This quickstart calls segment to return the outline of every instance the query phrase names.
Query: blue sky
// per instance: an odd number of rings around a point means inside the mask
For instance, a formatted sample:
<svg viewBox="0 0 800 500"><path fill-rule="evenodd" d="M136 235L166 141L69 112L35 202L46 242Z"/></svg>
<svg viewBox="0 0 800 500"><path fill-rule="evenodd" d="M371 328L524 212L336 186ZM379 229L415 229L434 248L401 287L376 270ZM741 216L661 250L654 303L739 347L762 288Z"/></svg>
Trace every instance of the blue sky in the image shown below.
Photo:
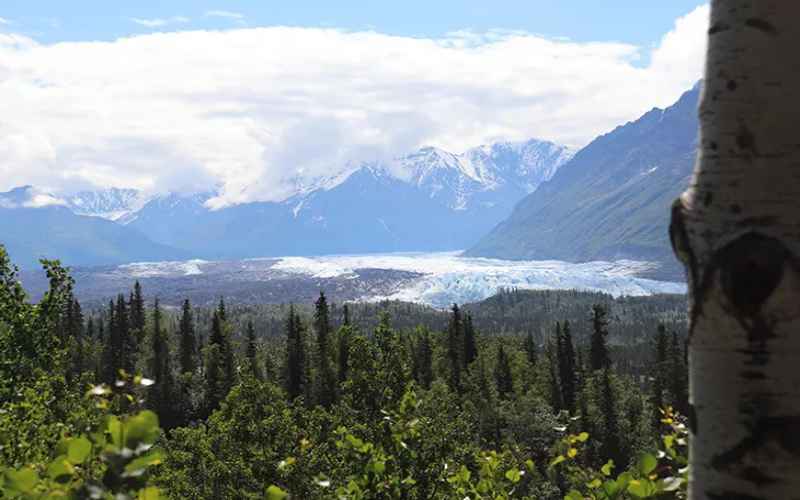
<svg viewBox="0 0 800 500"><path fill-rule="evenodd" d="M470 1L441 0L371 1L244 1L0 0L0 191L29 183L57 193L106 187L133 187L148 191L200 192L219 187L218 205L287 198L298 186L342 174L364 161L387 161L426 145L457 153L491 142L542 139L576 148L657 106L666 108L703 76L709 7L694 0L520 0Z"/></svg>
<svg viewBox="0 0 800 500"><path fill-rule="evenodd" d="M12 22L15 29L43 42L90 40L110 40L123 36L159 30L190 29L227 29L233 26L260 26L281 25L315 27L334 27L352 30L370 29L395 35L437 37L449 32L464 29L479 31L494 29L522 30L552 36L566 37L578 41L614 40L645 46L655 44L677 19L704 2L695 0L452 0L357 1L347 0L284 1L200 0L148 0L126 1L94 0L5 0L0 5L0 17ZM131 19L148 20L156 25L159 19L167 23L152 27L137 24Z"/></svg>

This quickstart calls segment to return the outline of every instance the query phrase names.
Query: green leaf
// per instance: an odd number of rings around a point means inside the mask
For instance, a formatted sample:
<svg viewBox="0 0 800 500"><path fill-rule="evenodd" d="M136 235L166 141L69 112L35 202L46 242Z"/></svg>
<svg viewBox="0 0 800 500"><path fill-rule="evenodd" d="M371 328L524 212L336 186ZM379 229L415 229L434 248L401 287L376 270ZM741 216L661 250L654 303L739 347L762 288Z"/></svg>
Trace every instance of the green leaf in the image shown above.
<svg viewBox="0 0 800 500"><path fill-rule="evenodd" d="M649 489L647 481L641 480L631 480L626 491L638 498L646 498L649 496L650 488Z"/></svg>
<svg viewBox="0 0 800 500"><path fill-rule="evenodd" d="M591 489L595 489L599 488L602 484L602 481L598 478L596 478L591 481L587 483L586 484L587 487Z"/></svg>
<svg viewBox="0 0 800 500"><path fill-rule="evenodd" d="M614 467L614 464L613 460L609 460L608 462L601 467L601 472L606 476L610 476Z"/></svg>
<svg viewBox="0 0 800 500"><path fill-rule="evenodd" d="M581 432L577 437L578 441L583 442L587 441L589 437L589 434L586 432Z"/></svg>
<svg viewBox="0 0 800 500"><path fill-rule="evenodd" d="M107 422L107 426L108 432L111 437L111 443L118 449L123 448L122 437L122 423L117 417L112 415L108 418Z"/></svg>
<svg viewBox="0 0 800 500"><path fill-rule="evenodd" d="M638 468L640 473L645 476L649 475L656 467L658 462L656 458L651 454L648 453L641 456L638 463Z"/></svg>
<svg viewBox="0 0 800 500"><path fill-rule="evenodd" d="M571 490L564 498L564 500L584 500L584 498L582 494L576 490Z"/></svg>
<svg viewBox="0 0 800 500"><path fill-rule="evenodd" d="M39 476L32 468L24 468L19 470L10 470L6 472L7 487L13 491L24 493L31 493L39 481Z"/></svg>
<svg viewBox="0 0 800 500"><path fill-rule="evenodd" d="M562 455L560 455L556 457L550 462L550 467L552 467L561 463L562 462L563 462L567 459Z"/></svg>
<svg viewBox="0 0 800 500"><path fill-rule="evenodd" d="M162 497L159 488L151 486L143 489L139 491L137 498L139 500L160 500Z"/></svg>
<svg viewBox="0 0 800 500"><path fill-rule="evenodd" d="M159 421L157 416L153 411L145 410L128 419L125 425L125 446L132 449L136 449L141 444L149 444L153 443L160 433Z"/></svg>
<svg viewBox="0 0 800 500"><path fill-rule="evenodd" d="M519 482L521 478L521 474L519 470L516 468L512 468L508 470L507 470L505 474L506 479L507 479L513 483L515 483Z"/></svg>
<svg viewBox="0 0 800 500"><path fill-rule="evenodd" d="M266 500L282 500L288 498L288 494L280 488L274 485L272 485L267 488L266 493Z"/></svg>
<svg viewBox="0 0 800 500"><path fill-rule="evenodd" d="M73 464L82 464L89 456L92 449L92 443L86 438L82 436L77 438L69 440L67 448L67 459Z"/></svg>
<svg viewBox="0 0 800 500"><path fill-rule="evenodd" d="M137 458L128 463L125 468L126 475L133 475L133 476L141 474L148 467L162 463L162 453L158 450L153 450Z"/></svg>
<svg viewBox="0 0 800 500"><path fill-rule="evenodd" d="M47 476L54 480L58 480L66 476L72 476L74 473L74 468L70 462L63 456L60 456L48 464L47 469Z"/></svg>

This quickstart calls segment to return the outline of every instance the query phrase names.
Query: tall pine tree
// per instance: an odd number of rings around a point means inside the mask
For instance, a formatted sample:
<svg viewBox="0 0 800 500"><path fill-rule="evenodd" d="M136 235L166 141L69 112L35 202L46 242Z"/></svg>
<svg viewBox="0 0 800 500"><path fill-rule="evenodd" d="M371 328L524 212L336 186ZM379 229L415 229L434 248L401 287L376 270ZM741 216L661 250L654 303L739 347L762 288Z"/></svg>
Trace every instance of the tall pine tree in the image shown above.
<svg viewBox="0 0 800 500"><path fill-rule="evenodd" d="M180 373L195 373L197 369L197 353L196 336L193 315L189 299L184 301L182 308L182 313L179 325L179 351Z"/></svg>
<svg viewBox="0 0 800 500"><path fill-rule="evenodd" d="M447 356L449 372L449 387L455 392L460 392L461 384L461 374L463 363L462 359L463 355L463 347L464 327L461 312L457 304L453 304L447 332Z"/></svg>
<svg viewBox="0 0 800 500"><path fill-rule="evenodd" d="M475 331L471 314L467 313L464 324L464 336L463 359L463 365L466 369L471 363L477 359L478 351L476 337L476 331Z"/></svg>
<svg viewBox="0 0 800 500"><path fill-rule="evenodd" d="M151 372L155 382L149 389L148 401L150 407L158 414L163 426L168 429L176 425L177 413L177 401L173 374L168 335L162 324L162 313L158 299L156 297L153 308L153 318Z"/></svg>
<svg viewBox="0 0 800 500"><path fill-rule="evenodd" d="M498 395L503 399L504 399L513 393L513 379L510 361L501 341L498 347L497 356L494 374Z"/></svg>
<svg viewBox="0 0 800 500"><path fill-rule="evenodd" d="M590 367L592 371L602 370L610 366L610 359L606 342L606 338L608 334L608 328L607 311L604 305L596 304L592 308L592 331L590 343Z"/></svg>
<svg viewBox="0 0 800 500"><path fill-rule="evenodd" d="M287 344L286 347L286 390L290 399L294 399L305 394L307 378L306 367L306 354L304 334L304 329L293 305L290 307L286 323Z"/></svg>
<svg viewBox="0 0 800 500"><path fill-rule="evenodd" d="M250 373L255 379L259 380L263 379L262 371L258 359L258 349L254 326L252 320L248 320L246 332L247 344L246 353L248 361Z"/></svg>
<svg viewBox="0 0 800 500"><path fill-rule="evenodd" d="M321 291L319 297L315 303L314 324L317 344L316 357L316 365L315 397L317 404L327 408L334 402L336 393L336 376L331 365L330 338L331 329L329 317L329 308L325 294Z"/></svg>

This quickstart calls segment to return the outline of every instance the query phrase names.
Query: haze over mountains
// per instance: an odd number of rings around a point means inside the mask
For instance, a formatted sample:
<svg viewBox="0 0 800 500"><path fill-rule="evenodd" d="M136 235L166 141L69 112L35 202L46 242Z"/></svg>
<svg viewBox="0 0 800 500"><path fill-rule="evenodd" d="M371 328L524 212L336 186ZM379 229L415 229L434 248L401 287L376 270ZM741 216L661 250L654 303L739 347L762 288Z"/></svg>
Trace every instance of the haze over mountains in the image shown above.
<svg viewBox="0 0 800 500"><path fill-rule="evenodd" d="M27 186L1 195L3 224L15 228L2 234L14 261L25 267L33 267L40 256L60 258L69 265L101 265L143 260L169 260L188 256L215 259L291 255L420 250L422 251L465 249L511 213L515 202L534 190L573 155L569 149L545 141L532 140L518 143L499 143L478 147L459 155L428 147L386 163L363 163L335 177L320 179L310 185L299 186L295 193L282 201L249 203L211 210L205 204L214 193L187 195L176 193L149 198L134 190L116 189L80 193L61 199ZM57 230L49 221L57 217L64 230ZM30 218L30 224L18 224L22 215Z"/></svg>

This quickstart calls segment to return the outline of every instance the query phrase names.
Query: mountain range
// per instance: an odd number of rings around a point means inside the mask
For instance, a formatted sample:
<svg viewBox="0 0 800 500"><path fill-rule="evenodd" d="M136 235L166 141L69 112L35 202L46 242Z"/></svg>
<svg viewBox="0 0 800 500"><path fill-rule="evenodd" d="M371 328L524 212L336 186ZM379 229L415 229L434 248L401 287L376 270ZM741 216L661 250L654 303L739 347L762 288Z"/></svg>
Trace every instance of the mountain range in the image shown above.
<svg viewBox="0 0 800 500"><path fill-rule="evenodd" d="M180 259L187 256L217 259L273 256L420 250L450 250L467 248L512 212L515 203L549 179L574 154L569 148L534 139L523 142L503 142L475 148L457 155L429 146L389 162L367 162L329 179L320 179L281 201L245 203L212 210L205 204L216 193L149 195L128 188L81 192L60 198L28 186L0 194L0 238L16 263L29 268L41 257L58 257L70 265L101 265L135 261Z"/></svg>
<svg viewBox="0 0 800 500"><path fill-rule="evenodd" d="M694 88L683 94L675 104L665 109L654 108L636 120L598 137L582 149L554 175L518 203L511 215L465 253L469 256L522 260L556 259L579 262L598 260L637 259L658 262L662 266L652 275L660 279L683 279L682 268L673 256L668 237L669 209L672 202L688 185L694 163L698 129L697 110L700 88L699 82Z"/></svg>

